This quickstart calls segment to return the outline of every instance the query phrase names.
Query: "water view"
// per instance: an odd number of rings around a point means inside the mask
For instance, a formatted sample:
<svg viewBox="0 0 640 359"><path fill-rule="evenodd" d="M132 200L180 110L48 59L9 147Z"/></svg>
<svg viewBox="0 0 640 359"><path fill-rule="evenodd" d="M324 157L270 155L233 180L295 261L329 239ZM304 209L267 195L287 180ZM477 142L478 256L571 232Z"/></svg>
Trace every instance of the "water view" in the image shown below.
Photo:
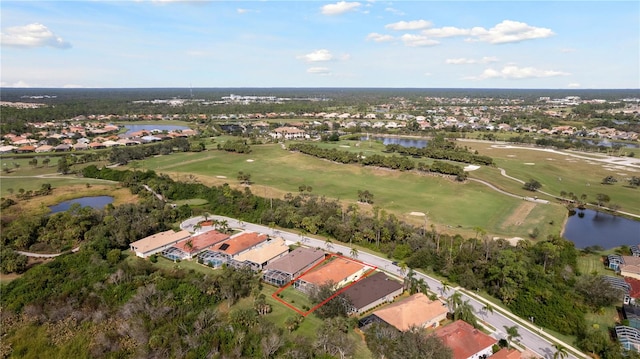
<svg viewBox="0 0 640 359"><path fill-rule="evenodd" d="M578 210L575 215L570 216L565 227L563 236L567 239L575 243L576 248L583 248L597 245L602 247L608 249L624 245L629 245L640 244L640 222L602 212L588 210Z"/></svg>
<svg viewBox="0 0 640 359"><path fill-rule="evenodd" d="M82 207L88 206L97 209L101 209L108 204L113 202L114 198L110 196L95 196L91 197L83 197L70 200L62 202L56 205L48 207L51 209L51 214L66 211L74 204L77 203Z"/></svg>
<svg viewBox="0 0 640 359"><path fill-rule="evenodd" d="M166 131L168 132L176 130L186 130L190 128L188 126L170 125L146 124L137 124L133 125L124 125L125 128L127 128L127 132L124 134L129 134L134 132L143 131L143 130L148 131L161 132Z"/></svg>
<svg viewBox="0 0 640 359"><path fill-rule="evenodd" d="M403 147L408 147L425 148L429 142L427 140L406 138L396 137L368 137L364 136L359 140L364 141L372 140L370 141L382 141L383 145L397 144Z"/></svg>

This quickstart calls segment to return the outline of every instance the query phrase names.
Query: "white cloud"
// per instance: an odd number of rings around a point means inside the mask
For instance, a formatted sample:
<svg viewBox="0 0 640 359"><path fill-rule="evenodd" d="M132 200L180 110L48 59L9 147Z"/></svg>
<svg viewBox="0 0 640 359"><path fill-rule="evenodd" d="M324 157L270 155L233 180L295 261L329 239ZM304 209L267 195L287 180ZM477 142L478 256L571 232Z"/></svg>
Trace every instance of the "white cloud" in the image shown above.
<svg viewBox="0 0 640 359"><path fill-rule="evenodd" d="M416 47L433 46L439 44L439 42L435 40L429 38L425 36L412 34L404 34L401 38L405 45L411 47Z"/></svg>
<svg viewBox="0 0 640 359"><path fill-rule="evenodd" d="M482 27L474 27L470 29L451 27L436 28L424 30L421 34L431 37L442 37L469 36L468 41L479 41L494 44L510 43L541 38L545 38L555 35L551 29L539 27L535 27L522 22L509 20L505 20L489 29Z"/></svg>
<svg viewBox="0 0 640 359"><path fill-rule="evenodd" d="M386 42L391 41L394 39L393 36L376 33L371 33L366 37L368 38L365 39L370 40L377 42Z"/></svg>
<svg viewBox="0 0 640 359"><path fill-rule="evenodd" d="M322 6L321 11L322 15L337 15L352 11L356 9L362 5L358 2L351 2L341 1L334 4L329 4Z"/></svg>
<svg viewBox="0 0 640 359"><path fill-rule="evenodd" d="M385 11L390 12L396 15L402 16L406 14L402 11L391 7L387 7L386 9L385 7Z"/></svg>
<svg viewBox="0 0 640 359"><path fill-rule="evenodd" d="M329 61L333 59L333 55L331 54L329 50L324 49L320 49L305 55L301 55L296 57L306 62L324 62Z"/></svg>
<svg viewBox="0 0 640 359"><path fill-rule="evenodd" d="M61 38L48 29L45 25L37 23L33 23L28 25L22 26L9 27L5 31L0 33L0 41L3 46L32 48L49 46L62 49L71 47L71 44Z"/></svg>
<svg viewBox="0 0 640 359"><path fill-rule="evenodd" d="M572 88L578 88L582 86L578 83L569 83L567 86L567 87Z"/></svg>
<svg viewBox="0 0 640 359"><path fill-rule="evenodd" d="M559 50L564 53L569 53L574 52L577 50L574 48L563 48Z"/></svg>
<svg viewBox="0 0 640 359"><path fill-rule="evenodd" d="M236 10L238 14L244 14L249 12L251 10L240 8L239 8Z"/></svg>
<svg viewBox="0 0 640 359"><path fill-rule="evenodd" d="M483 73L478 76L468 77L465 79L476 80L480 80L496 78L511 79L548 78L546 77L566 76L571 74L565 72L552 70L544 70L531 67L525 67L521 68L514 65L507 65L500 70L490 69L492 68L486 69Z"/></svg>
<svg viewBox="0 0 640 359"><path fill-rule="evenodd" d="M330 74L330 69L325 67L312 67L307 69L307 73L323 75L327 75Z"/></svg>
<svg viewBox="0 0 640 359"><path fill-rule="evenodd" d="M472 40L487 42L495 44L518 42L526 40L541 38L545 38L555 35L551 29L531 26L522 22L507 20L505 20L490 29L486 29L481 27L475 27L471 29Z"/></svg>
<svg viewBox="0 0 640 359"><path fill-rule="evenodd" d="M441 28L437 28L429 29L422 31L422 34L431 37L445 38L447 37L462 36L471 34L469 29L464 29L453 27L443 27Z"/></svg>
<svg viewBox="0 0 640 359"><path fill-rule="evenodd" d="M83 85L75 84L66 84L62 87L65 88L84 88L84 86Z"/></svg>
<svg viewBox="0 0 640 359"><path fill-rule="evenodd" d="M23 88L35 87L31 85L26 82L21 80L14 83L2 82L0 82L0 86L3 87Z"/></svg>
<svg viewBox="0 0 640 359"><path fill-rule="evenodd" d="M445 62L447 64L452 64L456 65L465 64L484 64L493 62L497 62L499 60L495 57L484 57L480 59L460 58L447 59Z"/></svg>
<svg viewBox="0 0 640 359"><path fill-rule="evenodd" d="M432 26L432 22L425 20L414 20L410 21L402 21L385 25L385 28L398 31L417 30L426 29Z"/></svg>
<svg viewBox="0 0 640 359"><path fill-rule="evenodd" d="M425 71L424 76L432 76L432 73L428 72L426 72Z"/></svg>

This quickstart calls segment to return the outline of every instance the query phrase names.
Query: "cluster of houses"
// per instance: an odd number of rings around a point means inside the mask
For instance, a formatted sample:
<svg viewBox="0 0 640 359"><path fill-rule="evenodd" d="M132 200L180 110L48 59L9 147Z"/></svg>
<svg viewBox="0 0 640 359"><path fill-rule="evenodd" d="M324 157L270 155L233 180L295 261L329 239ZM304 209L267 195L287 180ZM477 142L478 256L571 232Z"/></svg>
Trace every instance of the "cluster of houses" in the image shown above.
<svg viewBox="0 0 640 359"><path fill-rule="evenodd" d="M3 143L0 147L0 153L37 153L58 152L77 151L109 148L116 146L130 146L160 141L180 137L188 137L197 134L194 130L188 129L177 131L163 132L158 130L140 131L124 134L118 134L121 128L115 125L100 123L70 124L63 124L51 122L37 123L31 124L36 128L43 130L39 132L17 135L9 133L3 136ZM53 141L57 145L50 145Z"/></svg>
<svg viewBox="0 0 640 359"><path fill-rule="evenodd" d="M618 276L604 276L604 278L614 289L618 289L624 296L623 300L622 315L627 323L616 326L615 331L618 339L624 349L640 352L640 305L640 263L640 245L634 245L630 247L632 255L624 255L612 254L607 256L606 263L608 267L620 275Z"/></svg>
<svg viewBox="0 0 640 359"><path fill-rule="evenodd" d="M178 232L171 230L155 234L130 244L130 248L138 257L145 258L154 255L161 255L173 261L197 259L201 264L216 268L224 265L249 268L261 274L264 282L282 288L290 286L304 293L309 293L313 288L329 283L351 302L350 314L363 317L359 322L360 328L376 323L385 323L403 332L416 327L432 329L434 334L453 350L454 359L476 359L490 357L497 359L518 359L522 354L514 349L502 349L494 354L494 347L499 341L461 320L443 326L447 319L448 308L444 300L417 293L399 300L404 291L404 284L381 271L365 263L338 255L327 253L319 248L298 247L291 249L282 238L272 238L266 234L246 231L230 235L219 231L210 226L201 226L199 231L193 233L183 230Z"/></svg>

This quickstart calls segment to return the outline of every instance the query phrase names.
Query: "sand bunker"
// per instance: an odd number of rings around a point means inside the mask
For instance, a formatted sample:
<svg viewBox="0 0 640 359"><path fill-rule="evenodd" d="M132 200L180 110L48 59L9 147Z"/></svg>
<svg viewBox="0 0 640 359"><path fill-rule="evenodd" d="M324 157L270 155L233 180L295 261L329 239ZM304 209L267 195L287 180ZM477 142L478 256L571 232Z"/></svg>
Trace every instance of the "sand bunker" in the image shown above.
<svg viewBox="0 0 640 359"><path fill-rule="evenodd" d="M465 169L462 169L466 172L472 171L476 170L480 168L480 166L474 165L469 165L463 168Z"/></svg>
<svg viewBox="0 0 640 359"><path fill-rule="evenodd" d="M254 162L254 160L252 159L247 159L246 162Z"/></svg>
<svg viewBox="0 0 640 359"><path fill-rule="evenodd" d="M426 216L426 214L422 212L410 212L409 214L413 216Z"/></svg>
<svg viewBox="0 0 640 359"><path fill-rule="evenodd" d="M228 177L219 175L215 177L221 179L225 179Z"/></svg>
<svg viewBox="0 0 640 359"><path fill-rule="evenodd" d="M524 163L524 165L535 165L535 163Z"/></svg>

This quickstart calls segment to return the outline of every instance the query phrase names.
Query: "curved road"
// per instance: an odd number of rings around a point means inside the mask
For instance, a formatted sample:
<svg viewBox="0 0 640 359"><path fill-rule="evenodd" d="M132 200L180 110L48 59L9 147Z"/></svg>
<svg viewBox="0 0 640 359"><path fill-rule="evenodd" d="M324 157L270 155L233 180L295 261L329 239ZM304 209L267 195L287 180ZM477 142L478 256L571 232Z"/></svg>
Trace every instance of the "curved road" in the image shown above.
<svg viewBox="0 0 640 359"><path fill-rule="evenodd" d="M447 297L458 291L462 294L463 300L468 300L474 309L478 317L495 328L493 335L496 339L506 338L505 327L517 326L520 336L518 343L544 358L552 358L555 352L554 343L558 343L564 346L569 352L568 358L572 359L588 357L568 344L554 338L552 343L541 329L501 308L495 307L493 313L483 311L486 302L474 294L460 288L451 288L443 290L441 282L433 278L416 271L416 277L424 279L432 292L438 292ZM281 237L291 244L298 242L306 246L321 248L331 252L339 252L346 256L350 255L351 249L346 245L308 237L300 234L270 228L266 226L241 221L228 217L212 215L207 219L226 220L230 227L273 235ZM393 265L391 260L372 254L360 251L357 255L358 260L377 267L399 278L403 278L406 274L397 266ZM203 221L204 217L194 217L181 223L180 228L194 233L194 227L198 222Z"/></svg>

